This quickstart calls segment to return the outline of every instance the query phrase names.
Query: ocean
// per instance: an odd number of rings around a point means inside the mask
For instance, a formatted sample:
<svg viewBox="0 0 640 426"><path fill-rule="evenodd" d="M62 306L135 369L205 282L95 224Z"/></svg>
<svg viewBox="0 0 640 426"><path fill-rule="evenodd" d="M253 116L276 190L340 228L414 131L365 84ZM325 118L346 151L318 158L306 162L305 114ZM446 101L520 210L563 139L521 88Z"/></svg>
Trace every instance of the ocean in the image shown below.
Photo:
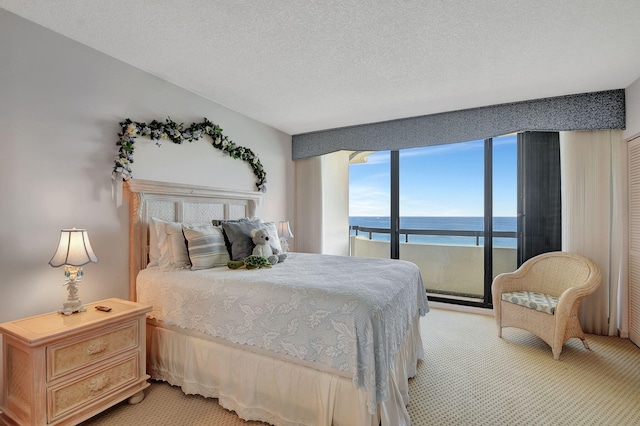
<svg viewBox="0 0 640 426"><path fill-rule="evenodd" d="M458 230L471 231L483 231L483 217L400 217L400 229ZM409 235L409 243L460 245L476 245L476 238L463 236L449 236ZM390 225L390 218L386 216L377 217L373 216L351 216L349 220L350 226L356 226L388 229ZM494 217L494 231L505 231L514 232L518 229L516 217ZM517 247L516 238L510 238L494 237L493 247ZM385 241L391 240L389 234L379 234L373 233L371 239ZM479 244L484 245L483 238L480 238ZM351 230L350 234L355 236L355 230ZM404 235L401 235L401 241L404 242Z"/></svg>

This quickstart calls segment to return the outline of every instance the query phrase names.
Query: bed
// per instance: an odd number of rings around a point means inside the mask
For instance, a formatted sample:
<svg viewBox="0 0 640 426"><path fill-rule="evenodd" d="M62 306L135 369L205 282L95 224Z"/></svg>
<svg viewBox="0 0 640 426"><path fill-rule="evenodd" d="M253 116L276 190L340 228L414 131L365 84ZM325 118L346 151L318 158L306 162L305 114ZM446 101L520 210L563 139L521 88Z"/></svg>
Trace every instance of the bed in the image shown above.
<svg viewBox="0 0 640 426"><path fill-rule="evenodd" d="M217 398L221 406L234 411L244 420L258 420L277 425L409 425L410 421L406 406L409 402L408 379L416 374L418 361L424 356L419 319L428 312L428 303L418 268L410 262L297 253L288 253L288 259L269 268L232 270L223 265L224 259L207 255L206 262L197 256L192 230L211 229L212 222L221 221L224 230L225 243L236 248L235 241L227 241L233 234L232 221L253 218L262 199L261 192L229 191L199 186L132 180L126 186L130 202L130 298L153 306L147 321L147 372L153 378L181 387L185 393ZM165 224L181 225L186 245L191 267L167 265L152 252L159 245L165 255L169 236L153 232ZM217 238L211 245L219 245Z"/></svg>

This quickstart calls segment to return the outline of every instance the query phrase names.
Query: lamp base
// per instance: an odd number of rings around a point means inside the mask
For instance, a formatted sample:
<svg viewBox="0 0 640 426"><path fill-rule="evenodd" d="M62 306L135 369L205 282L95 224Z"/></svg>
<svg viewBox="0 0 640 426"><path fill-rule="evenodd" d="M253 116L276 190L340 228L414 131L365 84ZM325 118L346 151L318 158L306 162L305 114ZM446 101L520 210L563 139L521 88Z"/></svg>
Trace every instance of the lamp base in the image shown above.
<svg viewBox="0 0 640 426"><path fill-rule="evenodd" d="M71 301L68 300L63 303L63 308L59 309L59 313L66 315L70 315L77 312L85 312L87 307L83 306L82 307L82 302L78 299L74 301Z"/></svg>
<svg viewBox="0 0 640 426"><path fill-rule="evenodd" d="M82 306L82 303L78 296L78 282L80 281L83 274L81 267L67 266L65 267L66 287L67 285L68 295L67 300L63 303L63 307L58 312L66 315L70 315L76 312L82 312L86 311L86 307Z"/></svg>
<svg viewBox="0 0 640 426"><path fill-rule="evenodd" d="M284 237L280 237L280 242L283 252L285 253L289 251L289 246L287 238Z"/></svg>

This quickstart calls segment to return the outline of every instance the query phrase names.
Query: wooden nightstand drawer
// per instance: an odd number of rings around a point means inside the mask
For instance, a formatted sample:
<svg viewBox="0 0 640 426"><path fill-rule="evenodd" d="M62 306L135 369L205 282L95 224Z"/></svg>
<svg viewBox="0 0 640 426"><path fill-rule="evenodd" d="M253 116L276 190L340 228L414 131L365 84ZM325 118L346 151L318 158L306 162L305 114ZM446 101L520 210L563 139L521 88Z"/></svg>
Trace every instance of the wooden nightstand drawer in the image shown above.
<svg viewBox="0 0 640 426"><path fill-rule="evenodd" d="M150 306L114 298L88 304L86 311L67 316L55 312L0 324L3 358L2 372L4 384L1 388L0 409L4 413L0 417L0 424L27 426L71 426L76 425L109 407L128 398L132 404L144 399L143 390L149 386L145 369L146 339L146 313L152 310ZM110 311L106 312L94 309L98 305L110 307Z"/></svg>
<svg viewBox="0 0 640 426"><path fill-rule="evenodd" d="M47 380L51 381L72 372L121 352L134 348L138 346L138 320L136 319L97 335L71 342L65 341L64 343L47 347Z"/></svg>
<svg viewBox="0 0 640 426"><path fill-rule="evenodd" d="M60 386L47 389L48 413L48 422L50 423L70 412L79 409L104 395L114 391L121 387L136 381L138 377L139 358L137 352L134 355L104 369Z"/></svg>

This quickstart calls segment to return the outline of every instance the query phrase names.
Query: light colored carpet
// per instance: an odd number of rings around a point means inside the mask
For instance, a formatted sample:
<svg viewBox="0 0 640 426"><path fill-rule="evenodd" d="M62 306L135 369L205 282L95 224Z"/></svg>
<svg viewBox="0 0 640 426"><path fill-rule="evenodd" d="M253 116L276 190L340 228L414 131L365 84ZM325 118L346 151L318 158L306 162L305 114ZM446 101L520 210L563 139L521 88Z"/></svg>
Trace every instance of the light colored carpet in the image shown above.
<svg viewBox="0 0 640 426"><path fill-rule="evenodd" d="M421 322L426 359L419 364L417 376L410 381L411 401L408 408L414 425L640 425L640 349L626 339L590 335L587 339L592 350L586 350L577 338L566 343L559 361L554 361L550 348L541 340L527 332L512 328L504 329L503 339L498 338L493 317L438 309L433 309ZM164 383L153 382L144 401L137 405L119 404L86 422L82 426L117 425L264 425L259 422L246 422L219 406L215 399L184 395L180 389Z"/></svg>

